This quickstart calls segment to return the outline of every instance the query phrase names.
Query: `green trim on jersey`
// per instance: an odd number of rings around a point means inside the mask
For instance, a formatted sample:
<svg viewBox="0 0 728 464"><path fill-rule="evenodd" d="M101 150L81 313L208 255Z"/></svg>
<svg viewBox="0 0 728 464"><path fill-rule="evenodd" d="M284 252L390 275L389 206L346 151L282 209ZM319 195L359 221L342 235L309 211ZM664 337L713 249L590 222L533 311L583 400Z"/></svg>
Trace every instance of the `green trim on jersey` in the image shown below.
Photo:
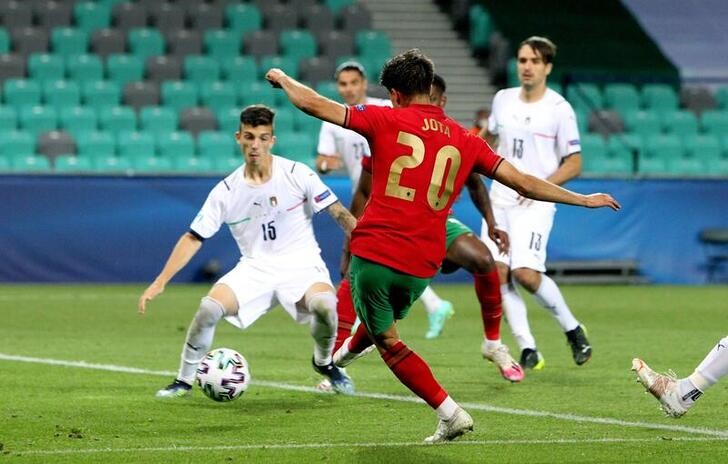
<svg viewBox="0 0 728 464"><path fill-rule="evenodd" d="M453 242L456 238L462 235L469 234L474 234L472 230L468 228L465 224L460 221L452 216L449 216L446 222L446 250L449 249Z"/></svg>
<svg viewBox="0 0 728 464"><path fill-rule="evenodd" d="M359 318L365 325L370 334L377 335L389 329L396 320L405 319L413 303L417 300L428 285L431 279L415 277L359 257L352 255L350 266L350 280L355 309Z"/></svg>

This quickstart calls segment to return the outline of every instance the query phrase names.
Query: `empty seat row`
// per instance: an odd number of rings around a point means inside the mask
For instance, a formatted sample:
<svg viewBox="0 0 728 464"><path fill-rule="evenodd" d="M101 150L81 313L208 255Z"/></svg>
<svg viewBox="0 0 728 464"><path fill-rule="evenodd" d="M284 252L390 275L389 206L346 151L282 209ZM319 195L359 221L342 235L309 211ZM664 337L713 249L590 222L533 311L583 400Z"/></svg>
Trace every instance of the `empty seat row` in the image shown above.
<svg viewBox="0 0 728 464"><path fill-rule="evenodd" d="M728 111L708 110L704 112L698 118L693 112L684 110L667 110L663 111L647 110L626 110L620 113L608 110L599 110L590 113L587 119L587 128L590 132L594 132L606 135L613 133L628 132L635 133L639 135L655 135L663 132L680 135L690 135L700 133L705 133L719 135L728 133ZM578 112L576 117L583 118L584 112Z"/></svg>

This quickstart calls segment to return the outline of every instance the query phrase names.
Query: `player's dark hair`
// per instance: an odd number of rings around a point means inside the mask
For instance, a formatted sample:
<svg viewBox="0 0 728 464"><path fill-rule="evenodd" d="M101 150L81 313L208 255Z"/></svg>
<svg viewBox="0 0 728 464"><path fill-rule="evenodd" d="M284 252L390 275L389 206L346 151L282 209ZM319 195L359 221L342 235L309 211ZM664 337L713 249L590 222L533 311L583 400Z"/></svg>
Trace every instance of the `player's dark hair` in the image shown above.
<svg viewBox="0 0 728 464"><path fill-rule="evenodd" d="M436 88L443 95L446 91L446 83L443 77L436 73L433 76L432 86Z"/></svg>
<svg viewBox="0 0 728 464"><path fill-rule="evenodd" d="M540 55L544 63L547 64L552 63L557 51L557 47L552 41L547 38L538 36L531 36L520 43L518 49L525 45L529 46Z"/></svg>
<svg viewBox="0 0 728 464"><path fill-rule="evenodd" d="M251 105L243 109L240 115L240 121L241 125L249 125L253 127L264 125L268 125L273 126L275 114L273 110L266 106L261 104L257 104L255 105Z"/></svg>
<svg viewBox="0 0 728 464"><path fill-rule="evenodd" d="M363 79L366 79L365 68L361 63L354 61L346 61L338 66L335 71L334 75L334 79L338 80L340 74L344 71L354 71L358 72Z"/></svg>
<svg viewBox="0 0 728 464"><path fill-rule="evenodd" d="M434 67L433 62L418 49L411 49L393 57L386 62L380 76L380 83L388 90L396 90L404 95L409 97L422 94L429 95L431 86L433 81Z"/></svg>

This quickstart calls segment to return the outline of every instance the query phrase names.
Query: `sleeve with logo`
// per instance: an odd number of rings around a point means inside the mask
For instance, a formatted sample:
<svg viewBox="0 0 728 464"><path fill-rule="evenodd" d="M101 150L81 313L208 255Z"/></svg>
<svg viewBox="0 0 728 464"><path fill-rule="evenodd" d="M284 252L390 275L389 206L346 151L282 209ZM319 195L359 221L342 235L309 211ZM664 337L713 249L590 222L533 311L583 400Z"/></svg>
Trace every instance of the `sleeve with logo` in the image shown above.
<svg viewBox="0 0 728 464"><path fill-rule="evenodd" d="M347 107L347 113L344 126L359 133L368 138L382 128L388 126L389 117L393 110L392 108L373 105L356 105Z"/></svg>
<svg viewBox="0 0 728 464"><path fill-rule="evenodd" d="M556 105L556 114L558 119L557 140L557 148L559 157L562 158L581 151L580 139L577 122L574 110L566 100L563 100Z"/></svg>
<svg viewBox="0 0 728 464"><path fill-rule="evenodd" d="M220 228L225 221L225 208L229 191L226 181L221 181L211 191L202 207L190 225L190 230L203 239L207 239L213 236Z"/></svg>
<svg viewBox="0 0 728 464"><path fill-rule="evenodd" d="M297 182L303 191L306 198L310 203L312 210L317 213L326 208L337 201L338 199L331 189L323 183L319 176L306 166L297 164L294 173Z"/></svg>

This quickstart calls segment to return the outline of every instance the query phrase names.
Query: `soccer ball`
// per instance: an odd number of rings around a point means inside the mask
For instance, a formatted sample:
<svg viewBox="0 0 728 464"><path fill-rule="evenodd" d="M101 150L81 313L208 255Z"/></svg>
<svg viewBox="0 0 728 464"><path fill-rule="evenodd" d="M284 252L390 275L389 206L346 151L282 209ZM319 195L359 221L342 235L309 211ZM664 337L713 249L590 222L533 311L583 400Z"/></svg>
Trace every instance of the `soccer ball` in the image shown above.
<svg viewBox="0 0 728 464"><path fill-rule="evenodd" d="M214 400L220 402L232 401L240 396L247 390L250 380L249 366L245 358L239 353L234 350L226 348L219 348L208 352L198 366L196 380L205 395Z"/></svg>

